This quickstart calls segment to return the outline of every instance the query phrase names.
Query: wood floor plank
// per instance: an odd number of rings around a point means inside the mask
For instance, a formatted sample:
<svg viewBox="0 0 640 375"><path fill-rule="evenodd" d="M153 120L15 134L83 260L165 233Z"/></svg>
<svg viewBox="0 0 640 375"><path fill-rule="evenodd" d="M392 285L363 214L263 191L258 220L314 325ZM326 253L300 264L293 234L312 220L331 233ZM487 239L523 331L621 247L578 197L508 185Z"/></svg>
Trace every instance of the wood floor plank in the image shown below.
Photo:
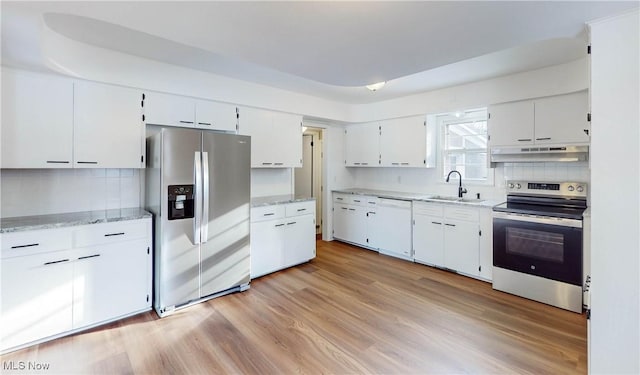
<svg viewBox="0 0 640 375"><path fill-rule="evenodd" d="M250 290L218 298L188 308L162 319L150 312L81 333L0 356L2 361L28 361L51 364L48 373L143 374L228 373L264 374L297 373L455 373L586 374L586 320L584 316L493 290L490 284L434 268L397 259L342 243L317 241L317 258L308 263L253 280Z"/></svg>

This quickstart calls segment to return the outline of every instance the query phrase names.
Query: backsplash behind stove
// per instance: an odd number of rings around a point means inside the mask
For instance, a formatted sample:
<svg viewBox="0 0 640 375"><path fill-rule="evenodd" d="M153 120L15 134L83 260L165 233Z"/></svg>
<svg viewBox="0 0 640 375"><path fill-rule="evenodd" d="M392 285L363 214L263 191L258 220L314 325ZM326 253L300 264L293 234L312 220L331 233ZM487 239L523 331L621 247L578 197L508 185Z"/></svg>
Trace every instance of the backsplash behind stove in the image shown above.
<svg viewBox="0 0 640 375"><path fill-rule="evenodd" d="M543 163L506 163L503 165L504 171L504 180L526 180L531 181L535 180L546 181L569 181L590 182L590 172L588 162L572 162L568 163L554 162L547 162Z"/></svg>

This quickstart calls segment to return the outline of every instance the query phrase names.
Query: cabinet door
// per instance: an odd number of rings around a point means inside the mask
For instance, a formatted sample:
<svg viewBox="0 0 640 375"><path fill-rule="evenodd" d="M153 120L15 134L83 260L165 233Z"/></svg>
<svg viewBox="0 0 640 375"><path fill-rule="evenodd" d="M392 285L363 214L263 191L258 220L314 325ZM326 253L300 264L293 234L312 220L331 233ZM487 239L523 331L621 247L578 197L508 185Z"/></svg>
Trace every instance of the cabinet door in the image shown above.
<svg viewBox="0 0 640 375"><path fill-rule="evenodd" d="M377 212L374 210L368 209L365 214L367 223L367 231L366 246L375 249L379 249L380 239L383 235L378 218Z"/></svg>
<svg viewBox="0 0 640 375"><path fill-rule="evenodd" d="M250 259L251 265L251 270L250 272L252 279L275 271L281 269L284 261L284 257L283 253L286 224L284 220L269 220L265 221L251 223L251 245L250 249L251 253Z"/></svg>
<svg viewBox="0 0 640 375"><path fill-rule="evenodd" d="M64 332L72 329L72 296L73 292L72 277L72 252L67 250L34 255L4 259L1 263L1 309L0 314L2 323L0 346L2 350Z"/></svg>
<svg viewBox="0 0 640 375"><path fill-rule="evenodd" d="M588 100L586 90L581 92L544 98L535 101L535 144L542 144L546 143L553 144L579 143L584 144L589 142L589 137L585 131L589 129L589 124L587 120L588 106Z"/></svg>
<svg viewBox="0 0 640 375"><path fill-rule="evenodd" d="M165 94L153 92L145 92L144 106L145 120L146 124L185 127L195 127L195 100L191 98L175 95Z"/></svg>
<svg viewBox="0 0 640 375"><path fill-rule="evenodd" d="M415 251L414 258L416 261L440 267L445 267L444 250L444 242L443 221L442 217L422 215L414 215L413 246Z"/></svg>
<svg viewBox="0 0 640 375"><path fill-rule="evenodd" d="M314 258L316 249L315 232L315 215L303 215L286 219L286 239L284 251L284 263L283 268L302 263Z"/></svg>
<svg viewBox="0 0 640 375"><path fill-rule="evenodd" d="M142 92L138 90L83 81L75 83L74 90L74 168L143 168L144 142L145 129L142 120Z"/></svg>
<svg viewBox="0 0 640 375"><path fill-rule="evenodd" d="M283 113L273 113L272 115L272 128L271 133L268 138L269 144L269 152L273 161L273 166L278 167L297 168L302 167L302 116Z"/></svg>
<svg viewBox="0 0 640 375"><path fill-rule="evenodd" d="M470 275L479 275L479 227L478 223L450 220L446 220L444 225L445 259L445 266L450 269Z"/></svg>
<svg viewBox="0 0 640 375"><path fill-rule="evenodd" d="M489 146L513 146L534 144L534 101L524 101L519 102L507 103L490 106L488 110L489 114L488 126L489 142Z"/></svg>
<svg viewBox="0 0 640 375"><path fill-rule="evenodd" d="M217 130L232 132L236 132L237 128L237 119L236 106L231 104L202 100L196 100L195 114L196 120L195 125L197 128Z"/></svg>
<svg viewBox="0 0 640 375"><path fill-rule="evenodd" d="M238 121L240 134L251 136L251 168L258 168L273 167L274 160L270 152L271 140L274 136L272 122L272 113L268 111L264 110L249 108L240 108Z"/></svg>
<svg viewBox="0 0 640 375"><path fill-rule="evenodd" d="M122 242L107 245L100 245L75 250L74 258L73 283L73 328L79 328L119 317L150 308L151 301L149 288L150 284L149 266L151 262L151 256L148 252L149 246L147 239Z"/></svg>
<svg viewBox="0 0 640 375"><path fill-rule="evenodd" d="M381 122L380 145L381 165L388 167L424 167L426 164L426 125L424 116L413 117L389 120Z"/></svg>
<svg viewBox="0 0 640 375"><path fill-rule="evenodd" d="M379 123L368 123L348 126L345 132L345 138L346 166L379 166L379 158L380 154L379 141Z"/></svg>
<svg viewBox="0 0 640 375"><path fill-rule="evenodd" d="M72 164L73 136L73 82L68 79L6 69L2 69L2 107L1 168L70 168Z"/></svg>
<svg viewBox="0 0 640 375"><path fill-rule="evenodd" d="M334 237L346 241L365 246L367 246L367 234L366 207L338 204L334 204Z"/></svg>

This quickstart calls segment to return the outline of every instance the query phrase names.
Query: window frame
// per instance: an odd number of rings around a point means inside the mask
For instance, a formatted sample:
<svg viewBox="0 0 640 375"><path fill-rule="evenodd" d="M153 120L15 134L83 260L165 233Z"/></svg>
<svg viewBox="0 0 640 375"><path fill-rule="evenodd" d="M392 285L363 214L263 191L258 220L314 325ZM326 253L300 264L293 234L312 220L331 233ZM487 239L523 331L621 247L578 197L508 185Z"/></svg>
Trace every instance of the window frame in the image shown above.
<svg viewBox="0 0 640 375"><path fill-rule="evenodd" d="M452 153L485 153L485 160L487 172L486 179L482 179L462 177L463 182L467 185L495 186L495 172L489 163L488 123L488 110L486 107L462 111L444 113L437 115L439 152L438 153L439 158L438 165L439 181L446 184L446 176L449 171L444 169L448 155ZM487 125L487 133L483 134L487 137L487 148L467 149L462 148L457 150L447 148L447 126L452 125L477 122L478 121L484 121ZM451 180L458 181L458 174L451 175ZM464 117L459 116L463 113Z"/></svg>

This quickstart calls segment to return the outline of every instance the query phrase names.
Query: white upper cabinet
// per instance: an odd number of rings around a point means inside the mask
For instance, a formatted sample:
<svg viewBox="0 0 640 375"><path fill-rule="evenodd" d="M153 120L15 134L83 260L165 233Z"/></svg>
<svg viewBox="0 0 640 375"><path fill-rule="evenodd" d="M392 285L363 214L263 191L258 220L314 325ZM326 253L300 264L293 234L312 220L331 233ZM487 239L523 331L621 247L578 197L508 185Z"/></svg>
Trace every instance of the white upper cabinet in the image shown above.
<svg viewBox="0 0 640 375"><path fill-rule="evenodd" d="M142 120L142 91L123 87L80 81L75 83L74 90L74 133L73 137L74 151L74 168L143 168L144 142L145 129Z"/></svg>
<svg viewBox="0 0 640 375"><path fill-rule="evenodd" d="M237 128L237 108L235 105L205 100L195 100L195 125L197 128L218 130L222 131L236 132Z"/></svg>
<svg viewBox="0 0 640 375"><path fill-rule="evenodd" d="M489 107L489 114L488 129L490 146L509 146L553 144L557 145L572 144L588 144L590 139L587 133L590 127L587 120L588 106L588 99L586 90L575 93L548 97L525 101L494 105Z"/></svg>
<svg viewBox="0 0 640 375"><path fill-rule="evenodd" d="M73 81L69 79L2 68L2 93L1 168L70 168L72 164L73 124Z"/></svg>
<svg viewBox="0 0 640 375"><path fill-rule="evenodd" d="M252 168L294 168L302 166L302 116L244 107L239 109L238 125L240 134L251 136L251 150Z"/></svg>
<svg viewBox="0 0 640 375"><path fill-rule="evenodd" d="M489 142L491 146L501 146L524 145L533 144L534 134L534 105L533 101L516 102L507 103L490 106L488 110L489 114L488 126Z"/></svg>
<svg viewBox="0 0 640 375"><path fill-rule="evenodd" d="M377 122L346 126L345 135L345 162L346 166L379 166L380 156L380 124Z"/></svg>
<svg viewBox="0 0 640 375"><path fill-rule="evenodd" d="M424 115L404 118L381 121L380 144L381 165L387 167L391 166L396 167L424 167L426 163L427 144L426 139L426 121Z"/></svg>
<svg viewBox="0 0 640 375"><path fill-rule="evenodd" d="M145 120L146 124L185 127L195 127L195 101L191 98L175 95L165 94L153 92L145 92L144 107Z"/></svg>
<svg viewBox="0 0 640 375"><path fill-rule="evenodd" d="M551 144L574 143L578 143L582 144L589 143L590 139L588 132L590 126L587 120L588 106L588 99L586 90L581 92L539 99L535 101L535 144L547 143Z"/></svg>

